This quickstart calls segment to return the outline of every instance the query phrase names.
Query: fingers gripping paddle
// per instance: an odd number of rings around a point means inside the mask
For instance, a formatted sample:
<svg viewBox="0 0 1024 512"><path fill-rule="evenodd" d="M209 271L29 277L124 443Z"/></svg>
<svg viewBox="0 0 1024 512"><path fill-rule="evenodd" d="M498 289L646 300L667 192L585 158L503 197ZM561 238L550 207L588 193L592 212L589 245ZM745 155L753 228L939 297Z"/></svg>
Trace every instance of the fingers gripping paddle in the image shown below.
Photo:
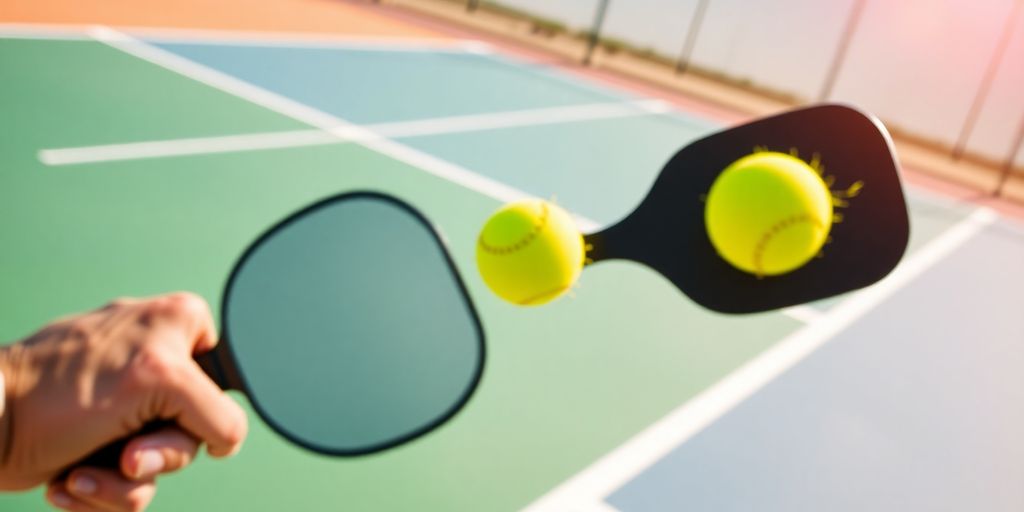
<svg viewBox="0 0 1024 512"><path fill-rule="evenodd" d="M502 274L517 270L515 258L559 262L561 266L547 265L548 270L562 268L584 256L587 265L616 258L640 262L662 274L693 300L710 309L727 313L749 313L775 309L825 298L872 284L888 274L901 258L909 238L909 221L891 142L882 124L871 116L843 105L820 105L772 116L710 135L684 147L665 165L644 201L623 220L599 232L585 235L580 245L573 236L545 232L547 213L554 205L502 209L483 229L479 245L484 246L497 236L514 232L515 222L494 222L514 212L536 212L518 220L522 237L529 249L513 252L509 264L495 272L493 263L480 267L485 281L501 296L510 294L505 282L549 290L554 279L563 292L579 274L523 271L521 277Z"/></svg>
<svg viewBox="0 0 1024 512"><path fill-rule="evenodd" d="M442 425L464 406L480 380L484 358L484 333L468 294L439 234L417 210L393 197L371 192L355 192L328 198L293 214L260 236L244 253L229 276L221 301L221 340L214 350L196 358L208 375L223 388L245 393L260 416L278 433L298 445L323 454L349 456L373 453L410 441ZM126 439L108 446L79 464L116 468ZM159 422L147 426L148 432L167 424Z"/></svg>

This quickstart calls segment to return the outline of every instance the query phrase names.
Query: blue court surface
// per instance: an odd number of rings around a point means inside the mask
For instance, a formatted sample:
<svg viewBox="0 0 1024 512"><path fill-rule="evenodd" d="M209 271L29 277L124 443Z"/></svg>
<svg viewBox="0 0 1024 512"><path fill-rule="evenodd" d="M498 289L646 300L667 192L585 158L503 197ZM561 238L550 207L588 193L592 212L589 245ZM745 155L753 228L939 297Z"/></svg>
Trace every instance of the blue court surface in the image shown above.
<svg viewBox="0 0 1024 512"><path fill-rule="evenodd" d="M206 461L166 480L152 510L239 509L655 511L666 510L1024 510L1024 264L1024 226L988 210L909 188L913 238L907 256L894 273L869 289L820 303L752 316L726 316L702 310L655 273L632 263L608 262L587 269L573 296L541 308L520 309L495 299L478 277L473 260L477 229L500 203L525 196L554 197L589 231L623 217L643 198L662 165L683 145L721 127L721 123L563 71L519 60L477 43L435 46L289 42L156 38L98 28L83 32L0 34L0 90L15 108L0 123L8 138L0 153L0 269L7 284L0 289L0 339L14 340L56 316L95 307L114 296L194 289L215 305L231 263L252 237L288 213L324 196L364 188L394 193L417 206L444 231L488 334L488 364L480 390L452 423L412 444L368 458L334 459L308 454L277 437L251 415L252 433L242 454L227 462ZM2 510L43 508L40 496L0 496Z"/></svg>

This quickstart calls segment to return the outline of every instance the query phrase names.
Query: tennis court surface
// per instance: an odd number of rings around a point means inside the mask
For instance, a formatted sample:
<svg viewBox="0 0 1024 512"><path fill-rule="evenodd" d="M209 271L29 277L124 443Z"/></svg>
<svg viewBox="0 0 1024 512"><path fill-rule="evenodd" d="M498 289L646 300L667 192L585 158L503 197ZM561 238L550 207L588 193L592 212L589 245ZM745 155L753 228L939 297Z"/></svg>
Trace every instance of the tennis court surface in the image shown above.
<svg viewBox="0 0 1024 512"><path fill-rule="evenodd" d="M444 231L488 333L488 358L481 388L454 421L416 442L378 455L344 460L316 456L289 445L251 415L252 432L241 454L226 462L199 461L188 471L164 479L151 510L621 510L1024 510L1024 327L1020 298L1024 283L1024 226L991 211L910 186L912 241L907 256L894 274L864 292L766 315L724 316L700 309L654 272L630 263L606 262L587 269L574 296L540 308L517 308L501 302L486 289L472 262L478 228L500 203L523 196L556 197L589 231L623 217L641 200L663 163L679 148L723 124L637 94L512 56L480 42L446 38L282 37L258 33L6 25L0 31L0 340L16 340L59 315L95 307L114 297L192 289L215 305L234 260L255 236L284 216L320 198L348 190L377 190L400 196L419 208ZM2 510L45 510L41 492L0 497Z"/></svg>

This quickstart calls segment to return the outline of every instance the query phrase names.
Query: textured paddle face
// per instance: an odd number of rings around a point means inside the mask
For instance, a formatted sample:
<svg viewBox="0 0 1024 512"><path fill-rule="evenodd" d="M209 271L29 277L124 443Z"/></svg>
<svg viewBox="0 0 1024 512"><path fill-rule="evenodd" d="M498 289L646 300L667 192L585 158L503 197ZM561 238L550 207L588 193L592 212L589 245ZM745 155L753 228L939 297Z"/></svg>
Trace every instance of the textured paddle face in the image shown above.
<svg viewBox="0 0 1024 512"><path fill-rule="evenodd" d="M617 258L634 260L657 270L693 300L712 310L729 313L749 313L775 309L822 299L870 285L888 274L902 258L909 236L909 219L889 136L875 118L843 105L820 105L774 116L712 134L683 148L667 163L643 202L628 217L603 231L586 236L586 242L594 247L588 255L594 262ZM733 162L756 151L773 151L791 154L818 167L835 197L837 219L820 256L794 271L776 276L760 276L740 270L726 262L714 249L705 226L706 196L718 175ZM856 197L845 198L846 193L855 191Z"/></svg>
<svg viewBox="0 0 1024 512"><path fill-rule="evenodd" d="M222 325L229 353L219 361L238 378L236 387L246 393L262 418L281 435L306 448L331 455L357 455L379 451L404 443L440 426L464 406L480 380L484 358L484 336L480 322L440 236L416 209L392 197L370 192L357 192L326 199L290 216L261 236L239 260L225 289L222 308Z"/></svg>

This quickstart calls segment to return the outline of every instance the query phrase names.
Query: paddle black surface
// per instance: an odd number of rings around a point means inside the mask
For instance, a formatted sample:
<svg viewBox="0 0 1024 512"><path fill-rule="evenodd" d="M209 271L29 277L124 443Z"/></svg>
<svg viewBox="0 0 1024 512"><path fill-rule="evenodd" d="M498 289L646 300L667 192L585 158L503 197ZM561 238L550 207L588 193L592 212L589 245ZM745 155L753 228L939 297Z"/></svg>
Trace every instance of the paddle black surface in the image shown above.
<svg viewBox="0 0 1024 512"><path fill-rule="evenodd" d="M584 237L592 247L587 256L595 262L612 259L627 259L642 263L664 275L694 301L712 310L728 313L749 313L776 309L822 299L870 285L887 275L901 259L909 238L908 214L890 138L878 119L848 106L828 104L792 111L721 131L687 145L666 164L643 202L626 218L604 230ZM864 186L846 207L837 209L844 219L831 227L831 242L824 247L821 256L795 271L778 276L759 277L736 269L717 254L704 227L704 199L716 177L731 163L756 149L795 154L808 161L817 155L834 191L845 190L860 181Z"/></svg>

